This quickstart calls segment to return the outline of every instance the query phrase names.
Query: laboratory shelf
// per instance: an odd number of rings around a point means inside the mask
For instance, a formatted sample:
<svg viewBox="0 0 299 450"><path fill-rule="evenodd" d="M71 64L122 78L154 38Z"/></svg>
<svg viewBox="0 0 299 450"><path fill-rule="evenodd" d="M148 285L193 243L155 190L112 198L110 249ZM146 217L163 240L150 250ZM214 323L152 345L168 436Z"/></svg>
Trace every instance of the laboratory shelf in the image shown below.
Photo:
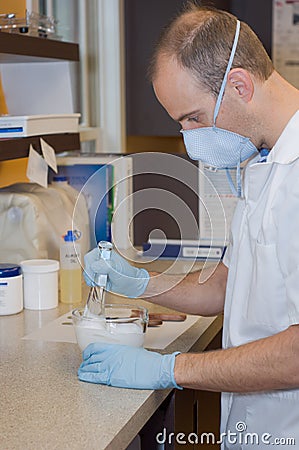
<svg viewBox="0 0 299 450"><path fill-rule="evenodd" d="M55 62L62 61L67 61L74 62L79 61L79 47L77 43L63 42L46 38L34 37L21 34L12 34L0 31L0 64L11 63ZM10 139L0 139L0 161L23 158L28 156L30 144L38 151L40 151L40 136L53 147L57 153L65 151L76 150L80 149L80 140L79 133L62 133L56 134Z"/></svg>
<svg viewBox="0 0 299 450"><path fill-rule="evenodd" d="M52 39L28 36L21 34L11 34L6 32L0 31L0 63L38 62L69 61L79 61L79 46L75 43L64 42Z"/></svg>
<svg viewBox="0 0 299 450"><path fill-rule="evenodd" d="M30 144L33 146L36 151L41 152L40 143L40 138L43 138L47 143L53 147L56 153L67 151L76 150L80 149L80 137L79 133L63 133L59 134L55 134L36 136L20 138L10 139L0 139L0 161L23 158L28 156Z"/></svg>

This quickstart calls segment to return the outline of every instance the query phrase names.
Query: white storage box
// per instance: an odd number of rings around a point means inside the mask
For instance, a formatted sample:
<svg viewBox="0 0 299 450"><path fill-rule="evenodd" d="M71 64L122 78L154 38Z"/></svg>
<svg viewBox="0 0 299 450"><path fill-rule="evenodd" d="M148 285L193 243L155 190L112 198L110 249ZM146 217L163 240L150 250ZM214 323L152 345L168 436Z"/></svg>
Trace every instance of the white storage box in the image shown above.
<svg viewBox="0 0 299 450"><path fill-rule="evenodd" d="M0 137L3 138L26 137L31 136L64 133L79 133L79 122L80 114L75 113L73 114L49 114L43 115L21 116L6 116L0 117Z"/></svg>
<svg viewBox="0 0 299 450"><path fill-rule="evenodd" d="M81 155L74 156L68 156L62 157L58 155L57 159L58 173L69 175L76 171L77 165L95 166L104 164L113 166L114 205L114 209L111 226L112 240L116 248L124 250L131 249L133 242L133 179L132 173L133 167L133 158L129 156L93 154ZM98 200L102 197L99 189L94 196L94 200ZM87 189L83 190L84 193L92 188L92 183L90 183ZM53 171L49 178L55 176ZM72 175L69 182L72 186Z"/></svg>

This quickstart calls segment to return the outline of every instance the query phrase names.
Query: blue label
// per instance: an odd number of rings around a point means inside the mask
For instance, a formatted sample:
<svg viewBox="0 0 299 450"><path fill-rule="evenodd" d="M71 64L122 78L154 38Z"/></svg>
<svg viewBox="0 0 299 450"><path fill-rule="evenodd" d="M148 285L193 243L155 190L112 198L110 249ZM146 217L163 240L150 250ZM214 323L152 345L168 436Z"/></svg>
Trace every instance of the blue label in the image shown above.
<svg viewBox="0 0 299 450"><path fill-rule="evenodd" d="M0 128L0 133L10 133L17 132L15 133L23 132L23 127L9 127L5 128Z"/></svg>
<svg viewBox="0 0 299 450"><path fill-rule="evenodd" d="M6 286L9 284L6 282L0 282L0 286Z"/></svg>

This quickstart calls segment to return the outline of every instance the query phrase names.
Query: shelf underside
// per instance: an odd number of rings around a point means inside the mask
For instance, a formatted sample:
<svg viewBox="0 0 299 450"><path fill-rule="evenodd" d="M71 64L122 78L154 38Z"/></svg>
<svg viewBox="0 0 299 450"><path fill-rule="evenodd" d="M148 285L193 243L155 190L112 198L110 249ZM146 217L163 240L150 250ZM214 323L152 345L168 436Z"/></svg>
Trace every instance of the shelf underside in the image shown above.
<svg viewBox="0 0 299 450"><path fill-rule="evenodd" d="M19 62L37 62L65 60L66 61L79 61L79 48L78 44L49 39L16 34L12 34L0 31L0 63Z"/></svg>
<svg viewBox="0 0 299 450"><path fill-rule="evenodd" d="M43 138L47 143L53 147L56 153L67 151L76 150L80 150L80 137L79 133L65 133L63 134L55 134L20 138L10 139L6 139L0 140L0 161L22 158L27 157L28 155L30 144L34 147L35 150L41 152L40 142L40 138Z"/></svg>

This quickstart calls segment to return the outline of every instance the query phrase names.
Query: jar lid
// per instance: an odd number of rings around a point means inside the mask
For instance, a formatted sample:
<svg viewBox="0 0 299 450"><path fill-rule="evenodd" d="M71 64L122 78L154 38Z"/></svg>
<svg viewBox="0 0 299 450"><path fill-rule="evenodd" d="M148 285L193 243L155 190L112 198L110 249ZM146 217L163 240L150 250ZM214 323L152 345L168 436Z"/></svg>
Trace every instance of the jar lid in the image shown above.
<svg viewBox="0 0 299 450"><path fill-rule="evenodd" d="M8 263L0 263L0 278L6 278L13 277L21 275L21 268L19 265Z"/></svg>
<svg viewBox="0 0 299 450"><path fill-rule="evenodd" d="M45 259L30 259L32 260L27 260L23 261L20 263L23 273L44 273L53 272L59 270L59 262L55 260Z"/></svg>

